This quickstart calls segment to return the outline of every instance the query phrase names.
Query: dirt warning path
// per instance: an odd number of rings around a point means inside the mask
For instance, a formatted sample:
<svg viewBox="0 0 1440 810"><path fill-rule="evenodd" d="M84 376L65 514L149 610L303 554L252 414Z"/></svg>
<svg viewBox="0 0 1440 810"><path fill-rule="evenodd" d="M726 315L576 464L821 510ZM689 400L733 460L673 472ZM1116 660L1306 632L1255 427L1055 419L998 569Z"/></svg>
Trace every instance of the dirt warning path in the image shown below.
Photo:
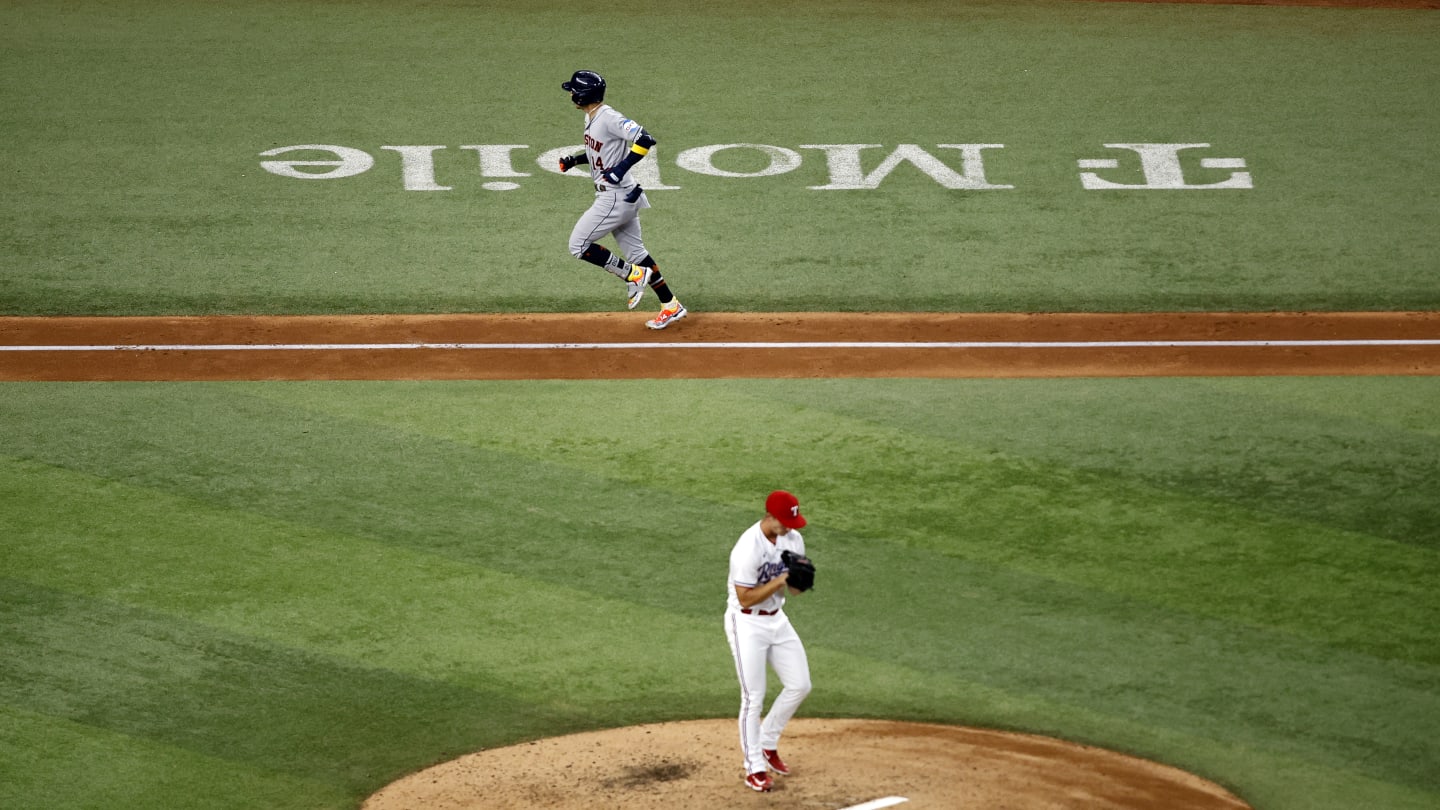
<svg viewBox="0 0 1440 810"><path fill-rule="evenodd" d="M968 314L924 313L697 313L662 332L649 331L636 313L436 315L0 318L0 381L319 380L926 377L932 378L1283 375L1440 375L1440 312L1369 313Z"/></svg>

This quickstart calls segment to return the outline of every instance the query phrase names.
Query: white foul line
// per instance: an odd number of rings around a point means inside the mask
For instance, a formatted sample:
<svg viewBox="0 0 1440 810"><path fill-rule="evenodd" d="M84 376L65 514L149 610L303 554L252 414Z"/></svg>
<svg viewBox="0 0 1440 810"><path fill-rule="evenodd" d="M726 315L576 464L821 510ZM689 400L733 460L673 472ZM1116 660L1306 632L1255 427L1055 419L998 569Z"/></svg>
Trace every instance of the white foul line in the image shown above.
<svg viewBox="0 0 1440 810"><path fill-rule="evenodd" d="M881 810L881 808L891 807L908 801L908 799L903 797L888 797L841 809L842 810Z"/></svg>
<svg viewBox="0 0 1440 810"><path fill-rule="evenodd" d="M0 352L215 351L366 351L399 350L626 350L669 349L1025 349L1088 348L1221 348L1392 347L1440 345L1440 339L1348 339L1344 340L1237 340L1081 341L843 341L795 342L546 343L392 343L159 344L21 345L0 345Z"/></svg>

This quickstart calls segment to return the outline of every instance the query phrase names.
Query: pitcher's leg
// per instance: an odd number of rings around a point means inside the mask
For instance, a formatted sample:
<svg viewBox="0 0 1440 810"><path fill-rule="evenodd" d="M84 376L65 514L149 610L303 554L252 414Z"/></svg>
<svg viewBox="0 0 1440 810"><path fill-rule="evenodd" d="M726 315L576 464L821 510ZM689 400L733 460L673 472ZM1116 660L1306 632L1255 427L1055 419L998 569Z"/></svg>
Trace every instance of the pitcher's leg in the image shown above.
<svg viewBox="0 0 1440 810"><path fill-rule="evenodd" d="M734 659L741 690L741 703L738 719L739 737L746 774L764 772L766 768L761 741L761 718L766 688L766 658L763 640L758 624L732 611L726 614L726 631Z"/></svg>
<svg viewBox="0 0 1440 810"><path fill-rule="evenodd" d="M760 731L761 748L776 750L783 730L812 689L807 656L802 642L787 620L770 649L770 666L774 669L782 684L783 688L772 704Z"/></svg>

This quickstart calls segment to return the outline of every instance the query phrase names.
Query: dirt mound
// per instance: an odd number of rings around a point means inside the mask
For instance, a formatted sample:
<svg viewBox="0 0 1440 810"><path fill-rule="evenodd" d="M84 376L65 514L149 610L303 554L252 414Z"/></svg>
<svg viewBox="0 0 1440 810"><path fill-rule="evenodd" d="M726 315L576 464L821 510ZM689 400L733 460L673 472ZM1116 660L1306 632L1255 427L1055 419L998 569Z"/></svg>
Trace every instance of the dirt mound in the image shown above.
<svg viewBox="0 0 1440 810"><path fill-rule="evenodd" d="M476 753L421 771L387 786L364 803L364 810L411 810L415 808L550 808L584 810L595 808L730 808L749 805L865 810L896 806L904 808L975 808L979 810L1152 810L1248 810L1248 805L1219 786L1177 769L1114 752L1043 737L961 727L881 721L796 719L788 728L781 749L793 774L776 778L773 792L758 795L744 785L735 720L710 720L648 725L553 738Z"/></svg>

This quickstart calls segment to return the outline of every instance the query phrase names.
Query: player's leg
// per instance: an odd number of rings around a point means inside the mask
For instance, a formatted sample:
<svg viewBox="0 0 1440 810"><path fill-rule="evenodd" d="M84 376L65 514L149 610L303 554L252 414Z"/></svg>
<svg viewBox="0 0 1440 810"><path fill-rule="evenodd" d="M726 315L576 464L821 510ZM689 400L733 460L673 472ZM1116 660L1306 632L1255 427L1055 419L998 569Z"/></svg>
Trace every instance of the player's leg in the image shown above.
<svg viewBox="0 0 1440 810"><path fill-rule="evenodd" d="M663 305L669 304L675 299L658 266L643 242L642 231L638 215L617 227L614 232L617 244L627 257L630 257L637 268L650 268L649 278L644 280L655 293ZM627 281L632 283L641 280L633 273ZM643 286L640 291L643 295Z"/></svg>
<svg viewBox="0 0 1440 810"><path fill-rule="evenodd" d="M807 656L803 644L787 618L781 613L782 621L769 648L769 662L782 683L783 689L777 696L764 720L760 732L760 741L763 749L776 750L783 730L811 690L811 682Z"/></svg>
<svg viewBox="0 0 1440 810"><path fill-rule="evenodd" d="M627 308L633 309L639 304L647 287L654 287L655 281L659 280L667 296L671 297L667 287L663 287L663 280L653 259L649 255L640 237L638 218L633 213L629 218L620 223L613 232L620 250L632 261L632 268L625 278L627 285Z"/></svg>
<svg viewBox="0 0 1440 810"><path fill-rule="evenodd" d="M568 245L570 253L577 258L597 266L624 280L633 269L631 264L596 242L620 225L623 208L619 203L617 195L609 194L599 194L592 205L579 219L572 230Z"/></svg>
<svg viewBox="0 0 1440 810"><path fill-rule="evenodd" d="M739 737L746 774L766 772L766 766L761 743L761 718L766 688L766 646L768 641L765 622L728 610L725 617L727 639L729 640L741 689L741 704L738 719Z"/></svg>
<svg viewBox="0 0 1440 810"><path fill-rule="evenodd" d="M648 282L662 303L662 310L657 316L646 323L647 328L662 329L687 316L688 311L669 289L665 279L659 274L658 269L651 272ZM641 257L637 263L641 268L655 267L654 260L645 248L641 238L638 217L632 222L627 222L615 231L617 240L628 256ZM636 304L643 293L643 287L636 289L638 278L626 282L630 284L631 308Z"/></svg>

